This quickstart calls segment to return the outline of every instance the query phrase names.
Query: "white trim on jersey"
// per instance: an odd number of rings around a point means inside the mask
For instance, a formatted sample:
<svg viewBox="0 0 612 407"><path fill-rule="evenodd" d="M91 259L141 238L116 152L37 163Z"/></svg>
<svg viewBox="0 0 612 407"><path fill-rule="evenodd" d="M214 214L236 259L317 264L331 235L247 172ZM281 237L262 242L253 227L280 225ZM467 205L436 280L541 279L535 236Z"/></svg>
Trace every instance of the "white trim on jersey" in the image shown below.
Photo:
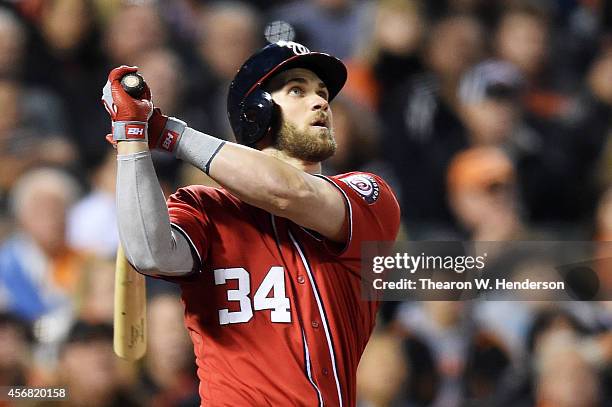
<svg viewBox="0 0 612 407"><path fill-rule="evenodd" d="M312 378L311 363L309 350L303 328L302 329L303 342L305 355L306 374L310 382L316 391L319 402L319 406L322 407L324 406L322 395L318 387ZM270 214L271 222L279 254L283 258L282 254L279 236L276 226L275 217L273 214Z"/></svg>
<svg viewBox="0 0 612 407"><path fill-rule="evenodd" d="M319 402L319 406L324 407L322 395L319 388L314 381L312 377L310 357L309 350L306 339L305 334L302 328L302 333L304 346L305 356L306 370L308 378L310 382L313 386L317 392Z"/></svg>
<svg viewBox="0 0 612 407"><path fill-rule="evenodd" d="M300 226L300 230L301 229L307 234L315 240L319 242L321 242L324 240L320 237L315 236L315 234L309 230L305 228Z"/></svg>
<svg viewBox="0 0 612 407"><path fill-rule="evenodd" d="M272 214L270 214L272 227L275 237L275 239L279 253L282 256L280 241L278 233L275 222L275 216Z"/></svg>
<svg viewBox="0 0 612 407"><path fill-rule="evenodd" d="M288 234L297 250L308 275L313 291L317 304L322 321L328 345L335 380L339 399L339 406L343 405L340 382L338 377L335 356L333 345L327 320L323 306L318 291L318 289L314 280L314 276L311 270L303 252L290 230L288 230Z"/></svg>
<svg viewBox="0 0 612 407"><path fill-rule="evenodd" d="M312 386L317 392L317 397L319 400L319 406L323 407L323 396L321 393L321 391L314 381L312 377L312 371L310 367L310 351L308 348L308 343L306 343L306 337L304 333L304 329L302 329L302 338L304 345L304 354L306 369L306 377L308 377L308 380ZM283 258L283 253L281 249L280 240L278 236L278 231L276 228L276 219L274 215L270 214L270 223L272 223L272 229L274 232L274 238L276 241L276 246L278 249L278 254Z"/></svg>

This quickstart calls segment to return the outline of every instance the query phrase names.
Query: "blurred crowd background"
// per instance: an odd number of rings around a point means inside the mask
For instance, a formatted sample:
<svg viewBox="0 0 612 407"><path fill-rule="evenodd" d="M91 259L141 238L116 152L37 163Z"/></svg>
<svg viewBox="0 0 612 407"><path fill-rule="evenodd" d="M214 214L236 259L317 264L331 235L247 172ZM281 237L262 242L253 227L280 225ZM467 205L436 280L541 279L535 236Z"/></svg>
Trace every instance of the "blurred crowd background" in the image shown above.
<svg viewBox="0 0 612 407"><path fill-rule="evenodd" d="M294 25L299 43L339 56L349 67L349 83L333 104L338 153L323 166L326 174L362 170L378 173L392 185L402 206L403 240L553 240L612 241L612 1L600 0L330 0L223 2L199 0L0 0L0 385L67 386L71 395L65 406L196 406L198 402L193 351L182 321L182 306L175 286L148 278L149 349L143 362L133 365L114 357L112 349L114 254L118 243L114 206L115 152L104 140L111 126L99 99L110 68L122 64L137 65L151 87L155 104L199 130L232 140L225 109L227 85L242 62L264 43L265 23L281 19ZM385 303L377 329L360 366L358 383L359 407L434 406L590 407L612 405L612 307L609 302L437 302ZM196 170L161 154L154 158L166 194L183 185L209 182Z"/></svg>

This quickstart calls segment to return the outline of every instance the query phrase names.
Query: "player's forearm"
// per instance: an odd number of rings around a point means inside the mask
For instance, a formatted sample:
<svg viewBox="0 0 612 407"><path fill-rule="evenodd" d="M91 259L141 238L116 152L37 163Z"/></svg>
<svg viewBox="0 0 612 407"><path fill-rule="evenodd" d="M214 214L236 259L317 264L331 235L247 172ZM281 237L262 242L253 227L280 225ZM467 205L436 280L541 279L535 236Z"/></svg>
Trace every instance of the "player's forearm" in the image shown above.
<svg viewBox="0 0 612 407"><path fill-rule="evenodd" d="M129 142L121 141L117 143L117 151L118 155L124 155L141 152L145 151L149 151L149 148L147 142L131 141Z"/></svg>
<svg viewBox="0 0 612 407"><path fill-rule="evenodd" d="M117 201L119 234L128 260L141 272L147 274L161 274L170 275L185 274L192 271L194 263L189 245L185 238L171 229L167 206L153 166L150 154L146 143L134 142L119 142L118 147Z"/></svg>
<svg viewBox="0 0 612 407"><path fill-rule="evenodd" d="M218 183L245 202L278 215L283 215L290 207L300 201L307 201L309 195L313 192L303 172L284 162L254 149L233 143L226 143L211 156L211 148L206 146L198 147L201 143L206 144L209 136L187 127L178 146L177 157L194 165L205 172Z"/></svg>

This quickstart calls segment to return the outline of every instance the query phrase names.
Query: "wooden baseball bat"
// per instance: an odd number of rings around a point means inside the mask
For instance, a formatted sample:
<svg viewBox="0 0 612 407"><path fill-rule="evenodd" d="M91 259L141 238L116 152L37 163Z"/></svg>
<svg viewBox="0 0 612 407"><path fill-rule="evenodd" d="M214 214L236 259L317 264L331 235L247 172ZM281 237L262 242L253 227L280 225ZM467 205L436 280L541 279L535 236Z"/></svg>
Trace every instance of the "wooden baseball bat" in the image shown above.
<svg viewBox="0 0 612 407"><path fill-rule="evenodd" d="M127 260L120 243L117 252L115 278L114 305L114 336L113 345L115 354L127 360L134 361L139 359L145 354L146 348L146 296L145 277L134 270Z"/></svg>

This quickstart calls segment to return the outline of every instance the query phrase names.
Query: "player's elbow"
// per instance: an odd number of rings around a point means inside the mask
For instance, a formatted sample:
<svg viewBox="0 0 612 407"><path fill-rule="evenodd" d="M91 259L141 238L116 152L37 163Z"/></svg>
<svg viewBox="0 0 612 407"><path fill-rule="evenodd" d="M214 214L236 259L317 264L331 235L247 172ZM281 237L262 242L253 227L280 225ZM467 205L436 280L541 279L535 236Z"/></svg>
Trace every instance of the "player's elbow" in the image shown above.
<svg viewBox="0 0 612 407"><path fill-rule="evenodd" d="M126 249L126 254L130 262L136 270L142 274L153 276L166 275L176 275L185 274L191 272L194 263L182 260L188 256L182 255L178 255L169 251L145 250L130 250ZM177 259L178 256L183 259Z"/></svg>
<svg viewBox="0 0 612 407"><path fill-rule="evenodd" d="M158 256L154 256L151 252L140 251L133 248L132 249L126 248L126 254L129 261L135 269L139 272L143 274L150 275L155 275L159 274L159 270L163 267L160 260Z"/></svg>
<svg viewBox="0 0 612 407"><path fill-rule="evenodd" d="M153 259L140 257L141 256L131 256L126 252L130 263L139 273L147 275L155 275L159 274L158 267L156 263Z"/></svg>
<svg viewBox="0 0 612 407"><path fill-rule="evenodd" d="M133 263L134 268L140 273L151 276L176 276L180 275L189 274L193 270L190 268L178 267L169 263L170 262L157 259L142 259Z"/></svg>

